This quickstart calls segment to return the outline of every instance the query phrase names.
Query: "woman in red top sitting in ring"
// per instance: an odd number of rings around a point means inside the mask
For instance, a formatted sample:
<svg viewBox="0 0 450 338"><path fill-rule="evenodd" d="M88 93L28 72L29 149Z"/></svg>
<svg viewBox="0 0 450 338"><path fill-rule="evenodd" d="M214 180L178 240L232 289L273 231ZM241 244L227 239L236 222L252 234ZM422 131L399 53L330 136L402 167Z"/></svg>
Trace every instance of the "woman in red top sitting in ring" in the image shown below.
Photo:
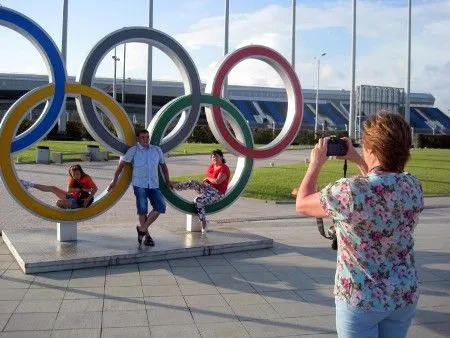
<svg viewBox="0 0 450 338"><path fill-rule="evenodd" d="M27 189L32 188L45 192L51 192L60 199L55 203L59 208L67 209L86 208L92 204L94 196L98 189L90 176L84 173L84 172L80 165L76 164L71 166L69 169L69 174L67 192L55 186L45 185L34 183L29 181L21 180L22 185Z"/></svg>
<svg viewBox="0 0 450 338"><path fill-rule="evenodd" d="M195 190L199 195L195 198L194 203L196 207L198 216L202 225L202 233L206 232L207 224L205 217L205 206L213 203L221 199L226 192L230 178L230 170L225 161L222 151L218 149L212 151L211 162L206 171L206 176L202 183L192 180L185 182L181 182L174 185L174 190Z"/></svg>

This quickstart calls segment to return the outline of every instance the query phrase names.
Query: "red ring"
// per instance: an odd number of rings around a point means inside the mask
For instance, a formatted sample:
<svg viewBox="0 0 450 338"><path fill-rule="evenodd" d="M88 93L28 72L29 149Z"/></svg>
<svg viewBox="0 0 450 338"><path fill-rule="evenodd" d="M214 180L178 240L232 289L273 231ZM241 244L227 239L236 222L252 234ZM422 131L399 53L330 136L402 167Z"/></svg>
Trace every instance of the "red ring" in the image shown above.
<svg viewBox="0 0 450 338"><path fill-rule="evenodd" d="M266 158L275 156L291 144L296 136L301 124L303 112L303 102L301 86L293 68L281 54L269 48L261 46L248 46L231 53L223 62L217 71L212 85L211 94L220 97L223 83L225 78L233 67L239 62L250 57L265 57L274 60L283 70L288 77L293 89L295 97L295 105L296 111L292 125L283 139L272 147L267 149L255 149L246 147L237 141L231 134L226 126L220 107L212 105L213 118L216 126L226 143L237 152L243 156L248 156L254 158ZM289 95L288 97L288 105L289 103Z"/></svg>

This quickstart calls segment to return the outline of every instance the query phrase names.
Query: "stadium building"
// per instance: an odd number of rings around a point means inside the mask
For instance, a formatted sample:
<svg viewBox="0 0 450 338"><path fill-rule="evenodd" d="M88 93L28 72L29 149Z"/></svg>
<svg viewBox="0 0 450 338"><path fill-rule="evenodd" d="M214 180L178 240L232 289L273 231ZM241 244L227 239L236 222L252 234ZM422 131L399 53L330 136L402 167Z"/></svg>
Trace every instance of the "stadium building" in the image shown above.
<svg viewBox="0 0 450 338"><path fill-rule="evenodd" d="M284 123L287 106L286 91L282 88L275 88L244 86L228 86L228 97L235 106L240 110L251 127L281 127ZM432 94L422 93L411 93L410 100L410 122L415 132L428 133L450 133L450 118L438 108L434 107L435 99ZM386 87L359 86L356 95L356 125L360 125L363 120L374 111L384 108L389 109L403 113L403 89ZM328 130L347 130L348 126L350 92L345 90L319 90L318 119L319 129ZM48 77L43 75L15 74L0 74L0 118L14 102L28 91L48 83ZM127 79L125 84L118 79L116 87L116 98L118 102L122 102L122 86L124 85L124 108L134 123L144 124L146 81L142 80ZM153 81L153 114L173 98L184 95L183 83L163 81ZM316 89L303 89L304 111L302 129L314 129L316 110ZM96 78L93 85L112 95L113 80L109 78ZM79 119L74 100L69 98L66 105L69 120ZM42 111L43 104L30 111L29 118L36 119ZM203 112L198 123L205 123L205 117ZM75 81L75 77L69 77L69 81Z"/></svg>

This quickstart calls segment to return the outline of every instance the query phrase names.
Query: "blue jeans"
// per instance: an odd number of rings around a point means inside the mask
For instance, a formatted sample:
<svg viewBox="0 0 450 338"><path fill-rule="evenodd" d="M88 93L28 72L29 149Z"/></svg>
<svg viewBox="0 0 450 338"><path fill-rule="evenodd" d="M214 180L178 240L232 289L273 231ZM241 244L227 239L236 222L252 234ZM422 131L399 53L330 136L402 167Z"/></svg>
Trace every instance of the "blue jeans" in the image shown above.
<svg viewBox="0 0 450 338"><path fill-rule="evenodd" d="M149 200L153 208L153 210L159 213L165 213L166 207L165 200L161 192L158 188L154 189L144 188L133 186L134 193L136 197L136 201L137 213L139 215L148 215L148 204L147 199Z"/></svg>
<svg viewBox="0 0 450 338"><path fill-rule="evenodd" d="M409 327L416 311L416 304L409 305L404 308L398 310L387 312L379 312L371 311L365 312L350 305L343 301L336 300L336 327L339 338L399 338L406 337Z"/></svg>

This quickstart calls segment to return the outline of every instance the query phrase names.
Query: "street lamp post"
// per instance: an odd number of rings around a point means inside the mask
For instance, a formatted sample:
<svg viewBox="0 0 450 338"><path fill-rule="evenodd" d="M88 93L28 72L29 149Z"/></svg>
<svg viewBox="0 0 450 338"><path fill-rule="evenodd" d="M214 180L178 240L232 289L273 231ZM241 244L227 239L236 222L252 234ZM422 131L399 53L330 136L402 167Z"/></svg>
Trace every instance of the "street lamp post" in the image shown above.
<svg viewBox="0 0 450 338"><path fill-rule="evenodd" d="M125 95L126 77L125 79L126 73L126 67L125 63L126 57L126 43L124 44L123 55L123 69L122 86L122 96L121 94L122 107L125 108L124 106L125 102Z"/></svg>
<svg viewBox="0 0 450 338"><path fill-rule="evenodd" d="M315 120L315 124L314 133L315 139L317 139L318 125L318 121L319 107L318 103L319 99L319 95L320 75L320 58L326 55L326 51L319 56L314 58L317 60L317 83L316 94L315 113L316 111Z"/></svg>
<svg viewBox="0 0 450 338"><path fill-rule="evenodd" d="M116 80L117 66L117 62L120 61L120 58L117 57L116 52L116 48L114 48L114 56L113 54L112 58L114 62L114 69L113 86L112 90L113 92L113 98L115 101L116 97Z"/></svg>

